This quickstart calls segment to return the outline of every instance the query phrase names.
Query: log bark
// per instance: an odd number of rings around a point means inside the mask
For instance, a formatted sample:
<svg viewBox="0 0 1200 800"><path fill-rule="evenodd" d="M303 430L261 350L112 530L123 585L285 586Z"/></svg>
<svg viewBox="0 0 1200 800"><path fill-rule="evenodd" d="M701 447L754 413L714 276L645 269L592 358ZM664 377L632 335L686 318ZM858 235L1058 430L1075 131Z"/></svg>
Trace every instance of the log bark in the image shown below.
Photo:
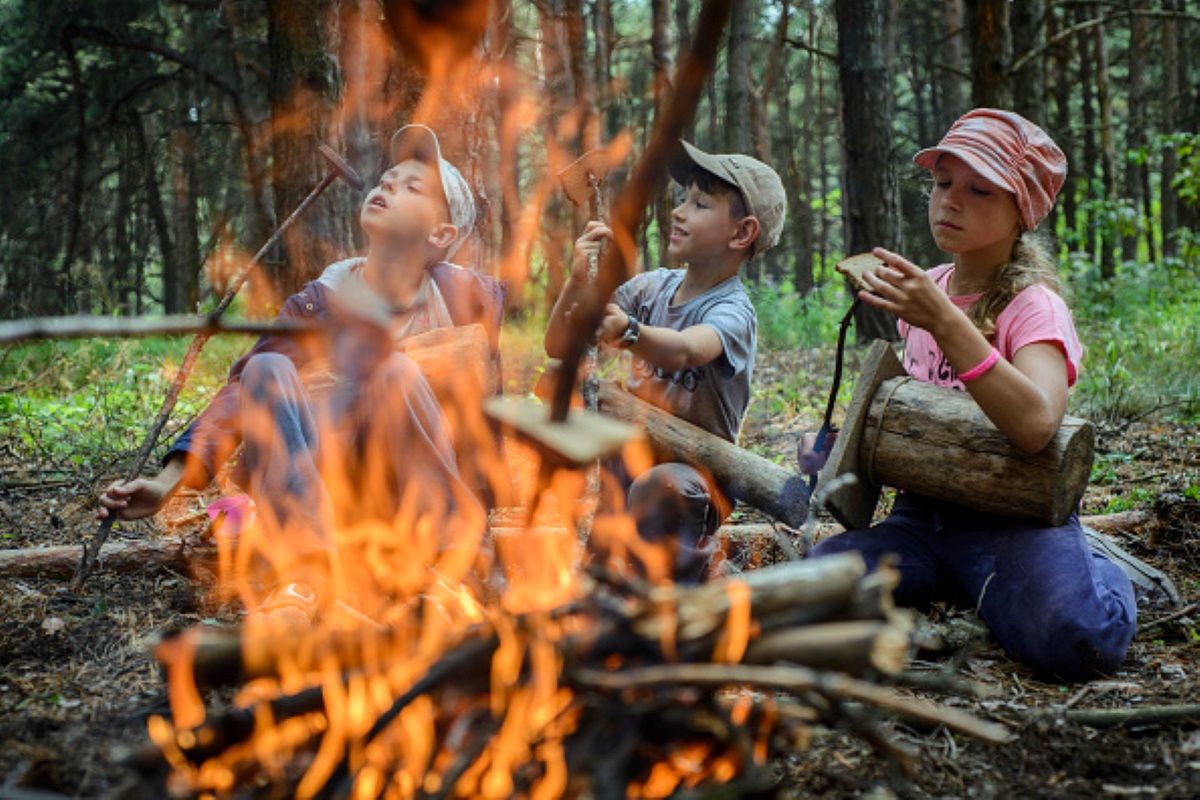
<svg viewBox="0 0 1200 800"><path fill-rule="evenodd" d="M211 545L182 540L155 539L106 543L99 556L99 565L112 572L125 573L137 572L149 566L188 570L196 560L215 562L217 549ZM63 546L35 547L0 551L0 578L42 577L47 578L71 578L79 561L80 549L78 545Z"/></svg>
<svg viewBox="0 0 1200 800"><path fill-rule="evenodd" d="M752 664L764 664L786 661L820 669L831 669L859 676L869 670L889 675L896 675L905 667L909 642L908 632L891 623L868 621L849 621L796 627L767 634L750 645L743 661Z"/></svg>
<svg viewBox="0 0 1200 800"><path fill-rule="evenodd" d="M602 411L619 419L641 425L657 454L664 460L685 462L708 470L732 497L771 515L792 527L800 527L807 514L807 492L803 477L639 399L612 383L602 383L600 390L600 407Z"/></svg>
<svg viewBox="0 0 1200 800"><path fill-rule="evenodd" d="M873 484L892 486L967 506L980 511L1048 522L1061 526L1078 506L1090 474L1094 445L1094 428L1089 421L1068 415L1046 449L1032 456L1018 450L994 427L970 396L900 376L881 383L869 407L860 450L862 474Z"/></svg>

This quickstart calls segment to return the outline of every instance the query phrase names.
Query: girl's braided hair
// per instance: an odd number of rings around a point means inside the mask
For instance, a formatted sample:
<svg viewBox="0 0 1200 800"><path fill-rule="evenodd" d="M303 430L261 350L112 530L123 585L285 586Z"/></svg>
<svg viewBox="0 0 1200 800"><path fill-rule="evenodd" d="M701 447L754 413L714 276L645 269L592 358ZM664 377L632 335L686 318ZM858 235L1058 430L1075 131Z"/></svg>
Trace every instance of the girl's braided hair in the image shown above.
<svg viewBox="0 0 1200 800"><path fill-rule="evenodd" d="M996 275L991 285L967 311L967 316L982 334L990 340L996 335L996 318L1020 292L1030 286L1041 284L1062 296L1063 288L1057 273L1057 266L1049 243L1046 238L1031 231L1022 231L1015 243L1010 260Z"/></svg>

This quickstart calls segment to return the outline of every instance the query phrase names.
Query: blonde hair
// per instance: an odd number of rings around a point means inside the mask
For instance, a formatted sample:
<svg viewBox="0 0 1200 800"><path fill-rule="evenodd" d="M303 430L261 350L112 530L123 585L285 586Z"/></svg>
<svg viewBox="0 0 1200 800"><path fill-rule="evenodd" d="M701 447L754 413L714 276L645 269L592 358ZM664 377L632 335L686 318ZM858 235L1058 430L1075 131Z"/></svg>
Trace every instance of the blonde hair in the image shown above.
<svg viewBox="0 0 1200 800"><path fill-rule="evenodd" d="M966 312L968 317L986 338L993 339L996 333L996 318L1020 292L1031 286L1040 284L1062 296L1063 288L1057 273L1057 265L1049 243L1046 238L1031 231L1022 231L1015 242L1009 262L1001 268L986 291Z"/></svg>

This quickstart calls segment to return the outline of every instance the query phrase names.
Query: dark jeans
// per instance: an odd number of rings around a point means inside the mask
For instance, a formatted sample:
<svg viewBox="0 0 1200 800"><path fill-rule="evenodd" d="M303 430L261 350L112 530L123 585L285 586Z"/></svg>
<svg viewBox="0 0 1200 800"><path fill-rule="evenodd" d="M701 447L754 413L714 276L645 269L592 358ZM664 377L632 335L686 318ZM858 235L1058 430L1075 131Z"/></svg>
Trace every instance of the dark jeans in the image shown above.
<svg viewBox="0 0 1200 800"><path fill-rule="evenodd" d="M714 483L697 469L685 463L673 462L659 464L632 479L621 461L606 463L607 476L624 495L624 510L633 517L641 541L653 546L667 548L673 582L692 584L704 581L718 543L713 535L729 511L730 504ZM621 510L621 503L608 496L605 500L606 510ZM645 574L646 566L635 557L633 566Z"/></svg>
<svg viewBox="0 0 1200 800"><path fill-rule="evenodd" d="M255 499L265 541L259 543L277 573L299 572L314 564L323 565L333 549L332 530L370 521L394 525L401 510L413 526L422 515L433 519L432 531L449 528L448 518L473 520L481 531L484 512L460 479L446 422L425 378L412 360L396 352L381 360L367 373L330 382L321 389L309 390L290 358L271 352L251 357L241 377L244 448L241 467L249 494Z"/></svg>
<svg viewBox="0 0 1200 800"><path fill-rule="evenodd" d="M845 551L860 551L871 569L886 552L898 555L901 580L896 592L897 603L921 609L938 600L976 609L993 631L1002 647L1014 658L1041 675L1070 681L1085 680L1112 673L1121 666L1136 628L1136 606L1130 580L1118 566L1089 549L1075 515L1064 526L1053 528L1025 521L977 512L909 493L900 494L890 517L877 525L840 534L819 543L810 554L814 557Z"/></svg>

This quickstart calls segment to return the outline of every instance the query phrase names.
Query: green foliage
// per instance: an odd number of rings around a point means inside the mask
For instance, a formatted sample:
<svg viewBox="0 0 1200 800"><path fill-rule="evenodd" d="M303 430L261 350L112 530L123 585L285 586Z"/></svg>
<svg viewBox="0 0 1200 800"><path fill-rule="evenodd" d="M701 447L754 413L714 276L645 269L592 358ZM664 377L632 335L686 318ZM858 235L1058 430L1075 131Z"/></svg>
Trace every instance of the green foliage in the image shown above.
<svg viewBox="0 0 1200 800"><path fill-rule="evenodd" d="M791 281L787 280L777 284L765 279L746 285L757 312L759 341L760 347L775 349L811 348L836 342L838 324L851 302L840 281L825 283L804 296L798 293Z"/></svg>
<svg viewBox="0 0 1200 800"><path fill-rule="evenodd" d="M41 343L8 348L0 362L0 439L10 444L17 457L35 460L42 465L109 472L113 458L136 451L157 413L189 342L186 338L151 338L120 342L108 340ZM158 443L156 454L201 410L223 382L230 363L250 346L248 337L224 336L209 341L174 410L164 438Z"/></svg>
<svg viewBox="0 0 1200 800"><path fill-rule="evenodd" d="M1129 262L1119 265L1114 279L1104 283L1094 279L1072 281L1077 287L1073 305L1077 326L1086 348L1084 367L1072 399L1075 412L1092 418L1113 421L1143 416L1160 410L1173 417L1193 420L1200 412L1200 371L1194 367L1200 360L1200 337L1196 335L1195 321L1200 318L1200 292L1193 269L1183 260L1169 259L1160 264ZM1095 265L1077 255L1064 269L1071 275L1092 274Z"/></svg>

